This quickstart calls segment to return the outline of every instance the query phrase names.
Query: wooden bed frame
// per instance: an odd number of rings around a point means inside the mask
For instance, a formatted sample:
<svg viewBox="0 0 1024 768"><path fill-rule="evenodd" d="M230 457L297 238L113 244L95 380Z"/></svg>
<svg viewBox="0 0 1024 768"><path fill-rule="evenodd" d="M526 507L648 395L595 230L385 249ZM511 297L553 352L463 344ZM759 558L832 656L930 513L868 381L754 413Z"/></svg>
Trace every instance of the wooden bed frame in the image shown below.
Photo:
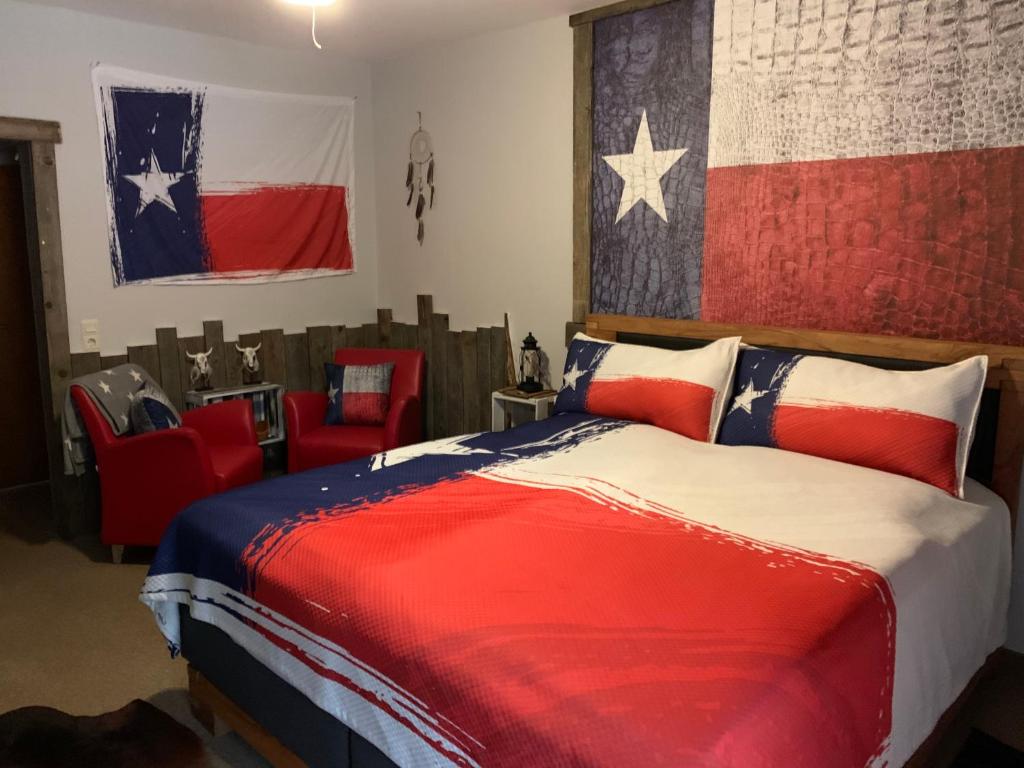
<svg viewBox="0 0 1024 768"><path fill-rule="evenodd" d="M739 335L749 344L788 349L929 364L950 364L980 353L988 356L990 365L985 388L999 391L996 441L991 487L1006 502L1010 510L1011 530L1015 530L1024 455L1024 347L847 333L711 323L697 321L590 314L586 317L585 332L596 339L615 341L621 334L707 341ZM277 768L296 768L305 764L197 670L189 666L189 692L195 716L212 732L216 718L224 721ZM993 653L903 768L931 768L945 765L954 756L950 753L966 733L966 718L973 693L984 679L997 673L1003 651Z"/></svg>

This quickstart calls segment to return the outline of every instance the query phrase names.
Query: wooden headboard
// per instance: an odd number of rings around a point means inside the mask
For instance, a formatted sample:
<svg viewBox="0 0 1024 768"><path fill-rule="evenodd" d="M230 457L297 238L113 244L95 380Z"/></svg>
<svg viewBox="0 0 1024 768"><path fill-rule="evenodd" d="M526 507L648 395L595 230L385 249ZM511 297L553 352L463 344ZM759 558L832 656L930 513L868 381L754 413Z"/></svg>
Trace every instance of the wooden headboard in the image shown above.
<svg viewBox="0 0 1024 768"><path fill-rule="evenodd" d="M989 366L986 389L998 396L990 486L1008 505L1014 530L1020 499L1021 472L1024 455L1024 347L812 330L799 330L747 325L711 323L701 321L590 314L586 320L586 333L595 338L613 341L622 336L656 337L705 341L741 335L746 343L767 347L839 355L874 361L902 361L920 366L950 364L974 355L988 355Z"/></svg>

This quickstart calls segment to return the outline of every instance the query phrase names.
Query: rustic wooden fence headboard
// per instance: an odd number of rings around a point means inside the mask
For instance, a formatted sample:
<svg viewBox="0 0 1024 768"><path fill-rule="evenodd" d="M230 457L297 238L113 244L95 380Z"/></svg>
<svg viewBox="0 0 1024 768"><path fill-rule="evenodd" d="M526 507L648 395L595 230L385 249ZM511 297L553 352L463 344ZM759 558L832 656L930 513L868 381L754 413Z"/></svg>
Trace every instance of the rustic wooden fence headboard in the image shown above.
<svg viewBox="0 0 1024 768"><path fill-rule="evenodd" d="M1015 527L1020 499L1021 472L1024 455L1024 347L824 331L802 330L685 320L590 314L586 320L585 332L596 339L616 340L621 336L665 337L708 341L740 335L746 343L761 346L883 360L890 360L935 365L954 363L974 355L987 354L989 366L985 389L998 394L990 487L1006 501L1010 511L1011 521Z"/></svg>

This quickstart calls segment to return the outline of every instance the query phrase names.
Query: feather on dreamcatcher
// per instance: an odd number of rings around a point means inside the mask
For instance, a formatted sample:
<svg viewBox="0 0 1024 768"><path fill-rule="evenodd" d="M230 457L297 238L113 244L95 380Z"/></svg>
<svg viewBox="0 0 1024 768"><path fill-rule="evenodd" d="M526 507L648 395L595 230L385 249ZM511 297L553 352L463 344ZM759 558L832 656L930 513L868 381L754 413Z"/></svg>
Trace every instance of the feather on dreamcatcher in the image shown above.
<svg viewBox="0 0 1024 768"><path fill-rule="evenodd" d="M427 208L432 209L435 195L434 178L434 156L431 137L422 127L422 114L418 112L419 126L410 139L409 158L406 181L407 193L407 206L411 206L416 198L415 214L417 222L417 241L422 245L424 234L423 214Z"/></svg>

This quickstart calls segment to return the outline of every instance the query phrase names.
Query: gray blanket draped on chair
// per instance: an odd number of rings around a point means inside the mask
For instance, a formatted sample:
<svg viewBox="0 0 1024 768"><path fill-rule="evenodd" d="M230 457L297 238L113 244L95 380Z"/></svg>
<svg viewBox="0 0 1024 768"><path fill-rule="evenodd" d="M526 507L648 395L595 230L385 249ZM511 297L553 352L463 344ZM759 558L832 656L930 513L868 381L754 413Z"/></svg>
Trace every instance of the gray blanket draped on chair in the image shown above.
<svg viewBox="0 0 1024 768"><path fill-rule="evenodd" d="M71 397L70 386L79 386L86 390L96 403L116 436L131 434L130 409L135 396L142 388L150 387L160 391L159 386L145 370L133 364L123 364L97 373L85 375L72 380L66 393L61 422L64 459L64 471L66 475L82 475L93 458L88 434Z"/></svg>

